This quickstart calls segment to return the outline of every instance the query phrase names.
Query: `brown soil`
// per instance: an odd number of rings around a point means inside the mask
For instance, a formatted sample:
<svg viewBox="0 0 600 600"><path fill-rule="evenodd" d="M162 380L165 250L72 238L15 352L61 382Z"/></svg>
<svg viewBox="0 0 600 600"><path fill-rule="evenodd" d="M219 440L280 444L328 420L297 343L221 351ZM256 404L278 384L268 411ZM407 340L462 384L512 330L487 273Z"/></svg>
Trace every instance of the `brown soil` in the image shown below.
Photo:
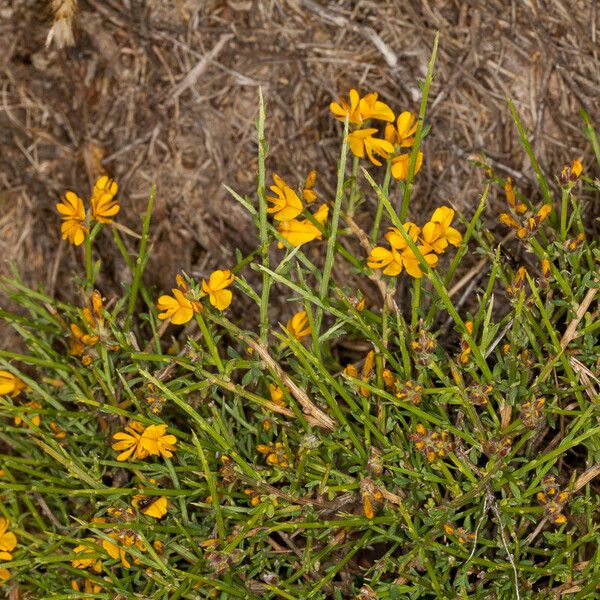
<svg viewBox="0 0 600 600"><path fill-rule="evenodd" d="M147 271L148 282L162 290L170 288L178 269L199 275L233 263L235 247L247 252L255 247L255 233L249 217L222 187L223 183L252 198L255 189L257 93L261 86L267 103L268 167L296 186L314 166L321 172L317 186L324 198L332 198L341 129L328 113L329 102L353 86L364 92L375 90L396 110L418 110L418 80L423 78L436 29L440 31L440 49L428 116L432 129L425 143L425 163L417 182L411 216L423 221L435 202L449 202L470 216L482 191L483 175L466 158L484 150L499 174L510 175L525 193L535 189L533 170L520 145L505 99L511 97L524 120L543 171L553 179L565 163L584 155L584 168L592 169L592 153L582 131L578 110L583 107L599 123L598 3L532 0L525 2L490 0L484 2L369 0L341 1L279 0L79 0L74 48L61 50L43 45L52 19L47 1L0 0L0 251L5 261L14 261L26 281L63 295L73 273L82 271L82 252L61 242L54 202L68 188L87 198L93 179L103 171L119 180L123 210L118 220L138 231L152 183L158 191L152 231L153 259ZM94 247L104 264L99 285L107 294L130 277L105 230ZM494 190L488 210L493 221L504 199ZM133 251L135 239L126 240Z"/></svg>

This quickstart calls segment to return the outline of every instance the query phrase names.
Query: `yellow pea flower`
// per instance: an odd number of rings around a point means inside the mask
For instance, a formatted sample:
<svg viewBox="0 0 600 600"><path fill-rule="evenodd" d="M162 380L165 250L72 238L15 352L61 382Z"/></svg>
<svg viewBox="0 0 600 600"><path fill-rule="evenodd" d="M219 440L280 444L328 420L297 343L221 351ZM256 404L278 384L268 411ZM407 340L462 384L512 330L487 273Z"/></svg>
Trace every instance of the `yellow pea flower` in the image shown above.
<svg viewBox="0 0 600 600"><path fill-rule="evenodd" d="M359 101L359 113L363 120L373 119L393 122L394 118L394 114L390 107L383 102L378 100L378 94L374 92L366 95Z"/></svg>
<svg viewBox="0 0 600 600"><path fill-rule="evenodd" d="M429 222L423 228L421 233L424 245L438 254L442 253L447 247L449 243L458 248L462 240L462 236L459 231L450 226L455 214L454 210L443 205L435 210Z"/></svg>
<svg viewBox="0 0 600 600"><path fill-rule="evenodd" d="M131 455L134 460L142 459L148 456L149 452L142 446L141 439L142 435L145 431L144 426L135 420L129 423L124 432L115 433L113 436L114 443L112 445L112 449L116 451L122 451L117 457L117 461L126 461Z"/></svg>
<svg viewBox="0 0 600 600"><path fill-rule="evenodd" d="M400 154L392 159L392 163L391 172L393 177L398 180L406 180L408 176L410 160L410 154ZM423 162L423 153L419 150L415 166L414 175L418 174Z"/></svg>
<svg viewBox="0 0 600 600"><path fill-rule="evenodd" d="M30 419L33 425L39 427L41 420L40 415L34 412L31 415L31 411L27 411L27 415ZM31 401L24 404L23 406L33 410L34 411L37 409L41 409L41 404L35 401ZM15 426L20 426L24 421L21 416L14 416L14 422Z"/></svg>
<svg viewBox="0 0 600 600"><path fill-rule="evenodd" d="M346 115L348 115L349 123L357 125L362 124L362 118L359 111L360 95L356 89L351 89L349 93L349 102L347 102L345 98L340 98L339 102L330 102L330 110L336 119L343 122L345 121Z"/></svg>
<svg viewBox="0 0 600 600"><path fill-rule="evenodd" d="M76 580L71 580L71 587L73 591L90 594L97 594L101 592L102 588L100 585L88 579L86 579L81 587ZM92 598L90 597L84 600L92 600Z"/></svg>
<svg viewBox="0 0 600 600"><path fill-rule="evenodd" d="M357 130L349 134L348 141L351 151L356 157L363 158L366 152L369 159L374 165L378 166L382 165L381 161L376 158L376 155L386 158L394 152L394 146L389 142L384 139L373 137L373 134L377 133L377 129L373 128L366 128Z"/></svg>
<svg viewBox="0 0 600 600"><path fill-rule="evenodd" d="M390 227L384 237L393 249L398 250L403 250L407 248L408 244L397 227ZM403 228L413 241L416 242L421 231L417 225L411 222L407 222L403 224Z"/></svg>
<svg viewBox="0 0 600 600"><path fill-rule="evenodd" d="M117 200L113 200L118 191L118 184L112 179L106 176L102 176L95 183L92 193L91 202L92 218L99 222L108 224L112 223L112 217L116 215L120 210L120 206Z"/></svg>
<svg viewBox="0 0 600 600"><path fill-rule="evenodd" d="M202 284L202 291L209 295L209 300L212 306L222 311L226 309L231 304L232 298L232 292L226 288L233 283L235 276L228 270L215 270L209 277L208 282L203 279Z"/></svg>
<svg viewBox="0 0 600 600"><path fill-rule="evenodd" d="M374 119L392 122L394 119L394 113L388 105L378 99L378 93L370 93L361 98L359 92L355 89L351 89L349 93L349 102L344 98L340 98L339 102L334 102L330 103L330 110L336 119L344 122L347 114L348 115L349 123L355 125L362 125L363 122L369 119Z"/></svg>
<svg viewBox="0 0 600 600"><path fill-rule="evenodd" d="M415 138L414 138L417 128L417 118L415 114L405 111L398 116L395 126L391 124L387 124L385 130L384 138L395 146L406 147L410 147L414 144Z"/></svg>
<svg viewBox="0 0 600 600"><path fill-rule="evenodd" d="M141 435L139 443L141 448L147 455L160 456L170 459L173 455L172 451L176 449L177 438L171 434L166 434L167 425L163 424L151 425L146 428Z"/></svg>
<svg viewBox="0 0 600 600"><path fill-rule="evenodd" d="M166 515L168 506L168 501L166 496L153 497L142 495L134 495L131 502L133 506L144 514L157 519L160 519Z"/></svg>
<svg viewBox="0 0 600 600"><path fill-rule="evenodd" d="M288 321L286 325L286 328L291 335L300 341L302 338L311 335L312 330L309 324L308 317L306 311L299 311L292 316Z"/></svg>
<svg viewBox="0 0 600 600"><path fill-rule="evenodd" d="M269 389L271 401L275 404L281 406L285 406L284 393L280 387L273 384L269 384Z"/></svg>
<svg viewBox="0 0 600 600"><path fill-rule="evenodd" d="M18 377L6 370L0 370L0 395L10 395L14 398L23 391L27 390L28 386Z"/></svg>
<svg viewBox="0 0 600 600"><path fill-rule="evenodd" d="M73 192L67 191L61 202L56 204L56 209L60 214L62 219L61 230L62 240L68 239L71 244L78 246L84 243L85 235L89 233L89 230L84 223L86 215L83 200Z"/></svg>
<svg viewBox="0 0 600 600"><path fill-rule="evenodd" d="M383 269L383 275L396 276L406 269L407 273L415 278L419 278L423 275L418 258L411 250L398 228L391 227L384 237L391 246L391 251L381 246L373 248L367 260L368 267L376 269ZM437 257L430 248L424 245L418 245L417 247L430 267L435 267L438 261ZM416 244L421 230L418 226L408 221L402 227Z"/></svg>
<svg viewBox="0 0 600 600"><path fill-rule="evenodd" d="M305 181L302 192L304 201L309 205L317 199L317 195L314 191L314 186L316 181L317 171L313 169L308 174Z"/></svg>
<svg viewBox="0 0 600 600"><path fill-rule="evenodd" d="M512 184L512 180L509 176L505 183L504 187L506 200L510 207L514 209L518 214L524 214L527 210L527 206L522 203L518 203Z"/></svg>
<svg viewBox="0 0 600 600"><path fill-rule="evenodd" d="M175 325L181 325L190 321L193 317L195 313L199 313L202 309L201 305L197 302L189 300L181 290L174 288L172 290L173 296L165 295L160 296L156 305L158 310L164 312L158 313L158 318L162 320L171 319L171 323Z"/></svg>
<svg viewBox="0 0 600 600"><path fill-rule="evenodd" d="M367 261L368 266L373 269L383 269L383 275L396 276L402 272L403 268L403 263L401 254L393 248L390 250L381 246L377 246L372 249Z"/></svg>
<svg viewBox="0 0 600 600"><path fill-rule="evenodd" d="M143 552L146 549L143 543L133 532L125 530L120 532L110 533L109 536L114 542L107 540L102 540L102 546L111 558L121 561L122 566L130 569L131 565L127 558L127 552L126 548L134 546ZM137 559L133 561L137 564Z"/></svg>
<svg viewBox="0 0 600 600"><path fill-rule="evenodd" d="M89 558L85 558L85 554L94 554L97 550L89 545L80 544L73 549L74 554L83 554L82 558L77 558L71 561L71 565L75 568L82 569L90 569L98 574L102 569L102 563L97 557ZM90 538L85 539L94 544L94 540Z"/></svg>
<svg viewBox="0 0 600 600"><path fill-rule="evenodd" d="M408 248L402 252L402 261L407 273L415 278L421 278L423 274L418 257L414 254L410 248ZM437 266L438 260L438 256L427 247L422 245L417 246L423 257L426 263L433 268Z"/></svg>
<svg viewBox="0 0 600 600"><path fill-rule="evenodd" d="M312 222L307 219L299 220L295 219L281 222L277 230L283 238L287 240L293 247L315 240L322 240L322 232ZM327 220L329 209L326 204L322 204L313 215L314 219L322 226ZM278 249L284 248L283 242L278 242Z"/></svg>
<svg viewBox="0 0 600 600"><path fill-rule="evenodd" d="M7 519L3 517L0 517L0 560L4 560L8 561L13 559L11 552L16 547L17 541L16 535L12 532L8 531L9 523Z"/></svg>
<svg viewBox="0 0 600 600"><path fill-rule="evenodd" d="M288 221L298 216L303 210L302 202L294 190L280 177L274 173L273 178L275 185L270 186L271 191L277 196L267 196L266 200L274 205L266 209L268 213L274 213L274 219L280 221Z"/></svg>

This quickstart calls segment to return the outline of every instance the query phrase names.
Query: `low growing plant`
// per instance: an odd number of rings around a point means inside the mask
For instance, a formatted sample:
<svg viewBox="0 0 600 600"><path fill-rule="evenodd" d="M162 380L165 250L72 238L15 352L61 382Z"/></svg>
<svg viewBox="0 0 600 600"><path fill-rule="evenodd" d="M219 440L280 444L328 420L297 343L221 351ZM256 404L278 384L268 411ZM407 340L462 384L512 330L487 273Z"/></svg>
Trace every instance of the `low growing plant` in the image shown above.
<svg viewBox="0 0 600 600"><path fill-rule="evenodd" d="M471 598L596 598L599 592L597 477L600 473L598 267L597 225L579 198L582 187L595 194L599 187L576 158L551 184L538 165L514 106L509 106L539 182L540 193L526 196L478 157L489 182L469 219L442 201L428 218L413 199L413 182L427 157L425 116L437 45L436 41L418 114L395 112L373 92L362 96L355 90L329 108L340 125L341 148L335 197L330 203L321 196L319 181L331 174L311 172L299 189L275 173L268 177L265 103L259 104L257 194L251 198L229 192L250 214L258 230L258 250L201 277L180 273L170 294L144 285L155 193L152 189L136 253L127 250L132 232L117 222L127 206L118 199L118 183L105 175L97 180L88 203L69 190L58 205L63 239L84 249L85 275L79 282L80 300L70 304L26 286L17 275L3 280L4 293L22 310L0 314L22 342L23 352L0 350L0 581L11 598ZM108 227L132 275L119 296L96 290L95 239ZM507 201L504 214L494 214L489 199L497 189ZM273 318L273 304L286 297L285 324ZM588 118L584 128L600 163L600 147ZM501 241L485 224L499 218L505 235ZM521 258L516 265L504 251L514 248Z"/></svg>

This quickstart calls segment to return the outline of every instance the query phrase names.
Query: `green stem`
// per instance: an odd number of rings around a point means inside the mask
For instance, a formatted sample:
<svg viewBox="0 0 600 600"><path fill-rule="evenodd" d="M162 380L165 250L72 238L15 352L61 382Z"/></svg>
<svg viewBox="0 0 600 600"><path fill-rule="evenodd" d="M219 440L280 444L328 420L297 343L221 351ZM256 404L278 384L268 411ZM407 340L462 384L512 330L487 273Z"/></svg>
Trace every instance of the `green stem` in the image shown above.
<svg viewBox="0 0 600 600"><path fill-rule="evenodd" d="M348 215L353 217L354 213L355 203L357 195L357 182L359 162L359 158L356 156L354 156L352 166L352 186L351 188L348 206Z"/></svg>
<svg viewBox="0 0 600 600"><path fill-rule="evenodd" d="M195 318L200 328L210 354L216 366L220 372L224 372L224 366L219 355L218 350L216 346L213 338L201 314L196 314Z"/></svg>
<svg viewBox="0 0 600 600"><path fill-rule="evenodd" d="M268 269L269 265L269 247L267 213L266 190L266 182L265 168L267 149L264 131L266 115L265 106L261 88L259 88L259 114L257 126L258 144L258 179L257 192L259 203L259 232L261 251L262 265ZM267 271L263 271L263 282L261 295L260 312L260 339L262 344L265 345L267 341L269 326L268 312L271 281L270 275Z"/></svg>
<svg viewBox="0 0 600 600"><path fill-rule="evenodd" d="M134 275L129 297L128 312L128 320L130 319L134 311L143 271L147 261L147 257L146 252L151 218L156 192L156 186L153 184L142 228L142 235L140 243L138 256L136 261Z"/></svg>
<svg viewBox="0 0 600 600"><path fill-rule="evenodd" d="M380 224L383 212L383 204L380 202L378 202L373 226L371 234L371 242L374 246L376 243L379 232ZM391 159L387 158L386 170L382 190L383 194L387 197L389 192L389 188L391 177Z"/></svg>
<svg viewBox="0 0 600 600"><path fill-rule="evenodd" d="M341 205L344 193L344 188L348 142L348 119L346 118L344 129L343 140L339 165L338 167L336 193L333 210L330 233L327 244L327 250L321 283L319 293L319 297L322 302L327 296L332 269L335 256L337 233L340 215ZM319 334L323 316L323 307L318 306L315 322L315 329L318 336Z"/></svg>
<svg viewBox="0 0 600 600"><path fill-rule="evenodd" d="M570 189L566 186L562 190L561 205L560 226L561 240L564 241L566 240L567 230L567 222L568 202L570 194Z"/></svg>
<svg viewBox="0 0 600 600"><path fill-rule="evenodd" d="M86 265L86 279L89 290L90 290L94 287L93 272L92 246L90 233L85 236L84 246Z"/></svg>
<svg viewBox="0 0 600 600"><path fill-rule="evenodd" d="M431 57L428 66L427 74L424 84L414 144L410 156L408 175L405 184L400 215L400 222L403 223L407 217L412 189L412 182L414 177L417 160L422 138L424 121L430 87L433 77L433 70L437 54L439 38L439 31L435 37Z"/></svg>

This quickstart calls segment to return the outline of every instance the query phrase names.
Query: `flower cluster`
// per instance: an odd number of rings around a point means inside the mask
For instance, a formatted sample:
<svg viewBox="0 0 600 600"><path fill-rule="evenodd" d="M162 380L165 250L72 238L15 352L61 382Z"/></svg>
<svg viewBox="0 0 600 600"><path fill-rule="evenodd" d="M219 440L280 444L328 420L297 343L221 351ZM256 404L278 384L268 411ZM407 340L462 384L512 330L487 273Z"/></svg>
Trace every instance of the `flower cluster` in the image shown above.
<svg viewBox="0 0 600 600"><path fill-rule="evenodd" d="M156 307L160 311L158 318L162 320L170 319L171 323L175 325L182 325L188 323L194 315L202 312L203 308L200 300L208 295L209 303L218 310L222 311L230 306L233 295L230 289L226 289L235 281L235 276L228 270L215 270L209 277L208 281L203 279L201 285L201 290L189 285L181 275L176 275L177 288L172 288L172 295L160 295Z"/></svg>
<svg viewBox="0 0 600 600"><path fill-rule="evenodd" d="M462 545L475 540L476 538L475 534L469 531L462 527L456 527L449 523L443 525L445 533L449 536L456 537L457 541Z"/></svg>
<svg viewBox="0 0 600 600"><path fill-rule="evenodd" d="M367 519L372 520L375 516L377 511L382 504L384 499L383 494L380 489L377 488L369 478L364 478L359 484L362 497L363 507L363 513Z"/></svg>
<svg viewBox="0 0 600 600"><path fill-rule="evenodd" d="M11 561L13 558L12 552L16 546L17 542L17 536L12 532L8 531L9 523L4 517L0 517L0 561ZM10 572L8 569L0 567L0 582L7 580L10 576Z"/></svg>
<svg viewBox="0 0 600 600"><path fill-rule="evenodd" d="M258 444L255 449L261 454L265 456L267 464L274 466L276 465L282 468L285 468L289 466L288 456L284 444L281 442L276 442L274 445Z"/></svg>
<svg viewBox="0 0 600 600"><path fill-rule="evenodd" d="M294 247L315 240L322 239L322 231L316 224L323 226L327 220L329 209L326 204L321 204L310 218L298 219L297 217L303 212L304 208L302 201L296 192L278 175L274 173L273 178L274 184L270 188L274 195L265 197L270 206L267 208L267 212L273 215L274 220L278 222L277 231L286 241ZM316 171L312 170L307 176L302 193L304 201L309 204L315 201L317 197L314 188L316 177ZM284 248L284 243L278 242L278 249Z"/></svg>
<svg viewBox="0 0 600 600"><path fill-rule="evenodd" d="M421 403L423 388L424 387L414 380L406 380L405 382L396 382L396 397L411 403L416 406Z"/></svg>
<svg viewBox="0 0 600 600"><path fill-rule="evenodd" d="M422 452L430 463L434 462L435 460L444 458L448 453L452 451L452 442L449 434L445 431L429 431L421 424L416 424L415 433L410 434L410 438L414 443L416 449Z"/></svg>
<svg viewBox="0 0 600 600"><path fill-rule="evenodd" d="M430 220L421 228L411 222L404 223L403 228L406 236L412 240L421 254L425 262L432 268L436 266L438 261L438 255L443 253L450 244L457 247L462 240L462 235L455 229L451 225L455 213L453 209L443 206L435 210ZM414 252L398 228L392 226L384 236L390 246L390 250L381 246L377 246L372 249L367 261L368 267L376 269L383 269L384 275L397 276L404 268L408 274L416 278L422 277L423 273L418 256Z"/></svg>
<svg viewBox="0 0 600 600"><path fill-rule="evenodd" d="M55 205L62 218L61 231L63 240L68 239L71 244L78 246L82 244L85 238L89 233L89 226L92 220L106 224L113 224L112 218L120 211L120 206L115 197L118 191L118 183L107 176L101 176L96 182L92 191L89 214L86 213L83 201L78 195L71 191L66 192L60 203Z"/></svg>
<svg viewBox="0 0 600 600"><path fill-rule="evenodd" d="M358 371L355 366L351 363L346 366L344 370L344 375L357 379L362 379L362 381L367 382L371 379L374 367L375 354L372 349L365 358L361 374L359 375ZM366 398L370 396L370 389L360 385L359 390L360 395Z"/></svg>
<svg viewBox="0 0 600 600"><path fill-rule="evenodd" d="M400 151L413 146L417 129L417 120L415 115L407 111L403 112L396 118L391 108L383 102L378 100L378 93L370 93L361 98L359 92L355 89L350 89L348 101L344 98L330 104L330 110L335 118L343 122L348 119L351 130L348 136L348 142L351 152L357 157L362 158L366 155L373 164L377 166L383 165L379 157L386 160L391 159L391 173L394 178L400 180L407 180L409 171L410 155ZM387 123L385 129L383 138L377 137L378 129L369 126L369 120L379 120ZM423 154L419 151L417 157L414 173L416 174L422 166Z"/></svg>
<svg viewBox="0 0 600 600"><path fill-rule="evenodd" d="M520 418L523 424L529 429L536 429L542 421L544 417L544 413L543 411L545 403L545 398L541 397L529 401L522 404L520 414Z"/></svg>
<svg viewBox="0 0 600 600"><path fill-rule="evenodd" d="M547 475L542 482L542 487L543 491L537 494L537 499L544 507L544 513L552 522L558 525L564 524L567 520L566 516L561 512L570 495L568 491L560 491L556 484L556 478L551 475Z"/></svg>
<svg viewBox="0 0 600 600"><path fill-rule="evenodd" d="M131 421L125 428L124 432L119 432L113 435L114 442L112 445L112 449L121 453L117 456L117 461L125 461L131 457L134 460L143 459L149 456L161 456L165 458L172 458L177 440L174 435L166 433L167 429L167 425L163 424L156 424L145 427L137 421Z"/></svg>
<svg viewBox="0 0 600 600"><path fill-rule="evenodd" d="M98 290L94 290L91 296L89 306L85 306L82 310L82 327L76 323L70 323L69 355L80 357L81 361L84 366L89 366L98 355L95 349L99 342L109 350L118 350L119 346L115 341L110 339L110 331L105 325L102 296Z"/></svg>
<svg viewBox="0 0 600 600"><path fill-rule="evenodd" d="M583 171L583 165L579 159L575 159L570 166L565 166L562 171L559 180L560 185L564 187L571 187L578 180L581 175Z"/></svg>
<svg viewBox="0 0 600 600"><path fill-rule="evenodd" d="M507 178L505 185L505 194L511 213L500 213L500 222L514 230L519 238L523 239L528 235L535 233L539 227L548 217L552 209L551 204L545 204L534 214L530 212L525 204L518 201L510 178Z"/></svg>

